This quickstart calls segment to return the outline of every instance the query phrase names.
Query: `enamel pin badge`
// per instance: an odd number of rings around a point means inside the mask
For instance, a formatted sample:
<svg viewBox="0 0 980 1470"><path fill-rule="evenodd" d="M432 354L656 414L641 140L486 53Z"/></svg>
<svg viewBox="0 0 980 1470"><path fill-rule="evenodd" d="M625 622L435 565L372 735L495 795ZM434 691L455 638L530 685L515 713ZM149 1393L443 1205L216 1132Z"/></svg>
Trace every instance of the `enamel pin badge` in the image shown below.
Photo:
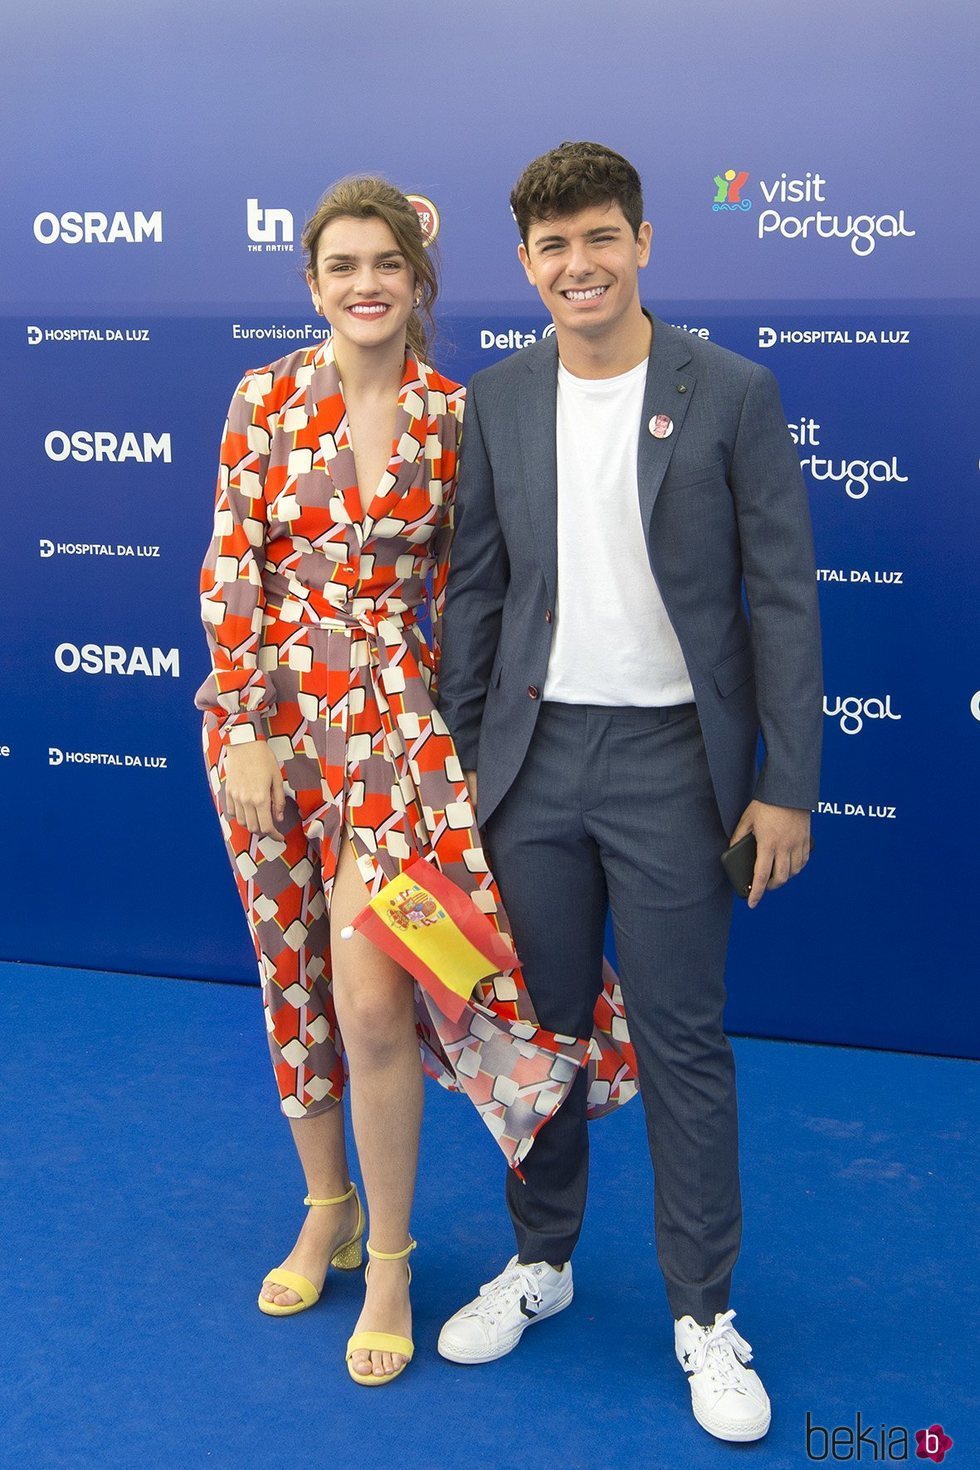
<svg viewBox="0 0 980 1470"><path fill-rule="evenodd" d="M674 427L672 419L666 413L658 413L651 418L648 425L650 434L657 439L665 439L671 435Z"/></svg>

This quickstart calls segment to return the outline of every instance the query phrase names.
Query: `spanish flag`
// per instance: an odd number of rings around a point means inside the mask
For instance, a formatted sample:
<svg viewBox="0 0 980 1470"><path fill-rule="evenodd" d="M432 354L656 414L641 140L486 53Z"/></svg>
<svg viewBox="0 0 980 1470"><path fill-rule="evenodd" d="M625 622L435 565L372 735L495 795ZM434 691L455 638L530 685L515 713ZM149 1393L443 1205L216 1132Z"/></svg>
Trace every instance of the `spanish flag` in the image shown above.
<svg viewBox="0 0 980 1470"><path fill-rule="evenodd" d="M457 1022L479 979L511 970L518 960L509 939L498 931L467 894L426 859L418 859L385 885L353 921L353 926L410 972L444 1014Z"/></svg>

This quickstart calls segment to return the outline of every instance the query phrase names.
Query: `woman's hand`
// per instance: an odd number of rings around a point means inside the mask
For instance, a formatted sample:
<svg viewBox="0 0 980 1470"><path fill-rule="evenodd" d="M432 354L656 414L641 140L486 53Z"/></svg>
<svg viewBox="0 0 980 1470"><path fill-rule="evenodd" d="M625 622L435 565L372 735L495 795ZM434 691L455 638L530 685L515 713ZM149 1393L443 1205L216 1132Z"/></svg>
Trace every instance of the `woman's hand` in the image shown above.
<svg viewBox="0 0 980 1470"><path fill-rule="evenodd" d="M253 833L276 837L282 837L276 825L285 816L285 798L283 782L278 763L265 740L258 740L250 743L228 746L224 758L224 775L226 814Z"/></svg>

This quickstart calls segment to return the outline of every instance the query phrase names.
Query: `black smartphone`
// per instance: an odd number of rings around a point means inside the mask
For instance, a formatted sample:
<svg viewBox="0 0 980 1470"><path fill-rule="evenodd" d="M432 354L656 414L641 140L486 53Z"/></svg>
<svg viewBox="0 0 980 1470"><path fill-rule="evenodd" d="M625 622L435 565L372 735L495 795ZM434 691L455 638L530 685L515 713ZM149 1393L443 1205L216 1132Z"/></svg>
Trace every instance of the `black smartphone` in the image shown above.
<svg viewBox="0 0 980 1470"><path fill-rule="evenodd" d="M727 875L736 893L743 898L748 898L750 892L757 854L757 846L755 834L751 832L737 842L727 848L720 858Z"/></svg>
<svg viewBox="0 0 980 1470"><path fill-rule="evenodd" d="M732 885L738 895L747 899L750 893L757 854L756 836L751 832L727 849L721 856L721 862ZM811 854L814 844L811 836L810 843Z"/></svg>

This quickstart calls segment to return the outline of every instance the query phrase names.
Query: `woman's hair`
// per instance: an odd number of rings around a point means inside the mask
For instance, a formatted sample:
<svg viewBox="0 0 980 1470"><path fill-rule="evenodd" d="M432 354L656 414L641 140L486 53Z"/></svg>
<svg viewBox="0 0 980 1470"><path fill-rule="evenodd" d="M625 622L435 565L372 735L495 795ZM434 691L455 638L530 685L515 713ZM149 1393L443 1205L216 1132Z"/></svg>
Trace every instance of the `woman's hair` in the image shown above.
<svg viewBox="0 0 980 1470"><path fill-rule="evenodd" d="M302 242L310 274L316 276L316 261L319 238L326 225L339 218L380 219L388 226L414 274L420 302L409 318L406 333L407 346L418 359L427 360L435 330L432 310L438 294L438 276L431 245L427 246L417 211L400 191L384 179L374 176L354 176L340 181L328 189L304 228Z"/></svg>
<svg viewBox="0 0 980 1470"><path fill-rule="evenodd" d="M531 224L575 213L588 206L617 203L635 235L638 235L643 216L641 181L635 168L626 158L601 144L583 141L563 143L530 163L519 178L509 200L526 248Z"/></svg>

